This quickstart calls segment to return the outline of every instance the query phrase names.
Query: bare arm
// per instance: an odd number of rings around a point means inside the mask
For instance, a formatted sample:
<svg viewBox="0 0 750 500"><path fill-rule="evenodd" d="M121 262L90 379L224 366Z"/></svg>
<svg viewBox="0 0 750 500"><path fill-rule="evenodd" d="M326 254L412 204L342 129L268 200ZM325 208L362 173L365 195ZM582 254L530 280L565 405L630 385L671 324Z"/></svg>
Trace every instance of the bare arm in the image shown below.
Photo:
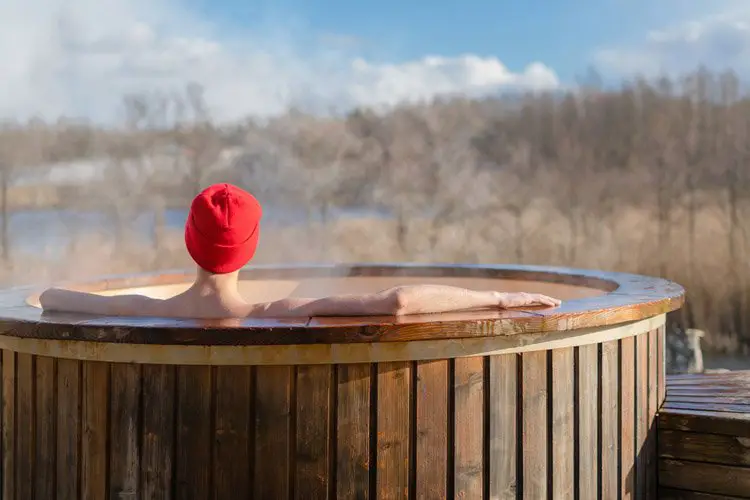
<svg viewBox="0 0 750 500"><path fill-rule="evenodd" d="M163 301L140 295L104 296L95 294L55 288L51 288L40 294L40 304L45 311L59 311L111 316L149 316L155 312L156 305Z"/></svg>
<svg viewBox="0 0 750 500"><path fill-rule="evenodd" d="M442 285L416 285L396 287L372 294L334 296L318 299L291 298L254 306L249 316L260 317L338 316L397 315L406 315L478 310L492 308L506 308L539 305L556 306L560 304L559 300L539 294L517 293L503 293L492 291L478 291Z"/></svg>

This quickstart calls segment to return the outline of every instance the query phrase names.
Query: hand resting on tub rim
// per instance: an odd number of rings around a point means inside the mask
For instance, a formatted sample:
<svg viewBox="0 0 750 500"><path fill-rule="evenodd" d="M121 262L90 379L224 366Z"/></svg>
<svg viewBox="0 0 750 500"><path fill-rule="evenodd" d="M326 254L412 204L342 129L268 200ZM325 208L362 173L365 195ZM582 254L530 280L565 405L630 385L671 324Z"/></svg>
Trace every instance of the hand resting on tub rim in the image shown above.
<svg viewBox="0 0 750 500"><path fill-rule="evenodd" d="M262 208L252 195L229 184L216 184L202 191L192 202L185 229L185 239L187 250L197 265L196 279L186 291L171 298L157 299L139 295L101 296L97 294L54 288L48 289L40 295L40 304L44 310L113 316L140 316L211 319L261 317L362 316L423 314L532 306L559 306L560 300L539 294L478 291L449 286L425 284L393 287L376 293L332 296L317 299L289 298L267 303L246 303L238 290L239 270L253 258L257 246Z"/></svg>

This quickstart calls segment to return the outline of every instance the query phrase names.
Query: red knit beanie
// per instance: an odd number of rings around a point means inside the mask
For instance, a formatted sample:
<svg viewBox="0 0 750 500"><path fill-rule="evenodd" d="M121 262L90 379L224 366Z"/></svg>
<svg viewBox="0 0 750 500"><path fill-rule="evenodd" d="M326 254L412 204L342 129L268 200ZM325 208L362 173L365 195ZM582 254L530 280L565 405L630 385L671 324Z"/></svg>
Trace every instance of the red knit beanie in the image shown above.
<svg viewBox="0 0 750 500"><path fill-rule="evenodd" d="M197 195L192 202L185 229L185 243L189 253L198 266L207 271L218 274L231 273L246 265L254 255L258 241L260 220L262 216L262 208L258 201L250 194L235 186L224 183L210 186Z"/></svg>

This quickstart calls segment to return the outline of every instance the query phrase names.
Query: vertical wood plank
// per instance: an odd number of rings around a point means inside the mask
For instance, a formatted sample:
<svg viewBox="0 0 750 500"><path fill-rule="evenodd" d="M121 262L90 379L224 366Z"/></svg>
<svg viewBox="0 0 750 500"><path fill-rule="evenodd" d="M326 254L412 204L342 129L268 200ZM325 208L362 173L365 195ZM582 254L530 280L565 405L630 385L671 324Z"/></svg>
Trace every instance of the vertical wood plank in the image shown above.
<svg viewBox="0 0 750 500"><path fill-rule="evenodd" d="M288 498L290 489L290 470L289 457L291 430L291 397L292 379L294 368L290 366L257 366L256 371L256 392L255 409L256 413L255 440L255 475L254 484L255 498L284 499Z"/></svg>
<svg viewBox="0 0 750 500"><path fill-rule="evenodd" d="M377 427L377 498L385 500L405 498L408 494L409 481L410 455L409 443L410 439L411 385L411 364L407 362L378 363Z"/></svg>
<svg viewBox="0 0 750 500"><path fill-rule="evenodd" d="M602 389L602 405L601 416L602 428L601 437L602 441L601 445L602 451L601 457L602 481L602 499L618 498L618 459L619 453L618 442L620 430L618 424L619 402L619 386L618 369L619 361L617 340L602 343L602 372L600 378Z"/></svg>
<svg viewBox="0 0 750 500"><path fill-rule="evenodd" d="M140 440L140 424L139 420L141 388L141 365L133 364L113 363L110 368L111 385L110 438L110 479L109 484L110 498L134 499L139 498Z"/></svg>
<svg viewBox="0 0 750 500"><path fill-rule="evenodd" d="M450 384L449 375L449 362L444 360L417 363L416 432L416 490L416 498L441 500L448 497L448 418L449 408L448 401Z"/></svg>
<svg viewBox="0 0 750 500"><path fill-rule="evenodd" d="M83 415L81 457L81 483L82 495L85 500L100 500L106 497L106 477L108 466L107 441L108 431L109 397L109 367L108 363L85 361L83 365L83 400L82 411Z"/></svg>
<svg viewBox="0 0 750 500"><path fill-rule="evenodd" d="M636 337L636 356L637 354L636 369L636 449L636 481L637 499L645 498L647 490L647 456L646 441L648 429L648 407L649 403L648 388L648 333L644 332Z"/></svg>
<svg viewBox="0 0 750 500"><path fill-rule="evenodd" d="M657 377L658 395L658 406L660 406L664 403L666 396L666 331L665 326L658 327L658 347L659 353L657 361L658 365L657 367L658 371Z"/></svg>
<svg viewBox="0 0 750 500"><path fill-rule="evenodd" d="M177 375L178 381L177 416L176 469L176 497L184 500L210 498L210 486L212 442L212 366L179 366Z"/></svg>
<svg viewBox="0 0 750 500"><path fill-rule="evenodd" d="M35 481L34 492L35 498L55 498L56 488L56 466L55 462L56 450L56 360L50 357L40 356L36 358L36 407L35 411L36 417L35 455L34 459L35 467Z"/></svg>
<svg viewBox="0 0 750 500"><path fill-rule="evenodd" d="M630 500L635 498L635 432L635 342L633 337L627 337L620 340L620 378L621 382L620 409L620 420L621 478L621 500Z"/></svg>
<svg viewBox="0 0 750 500"><path fill-rule="evenodd" d="M517 466L517 443L518 433L516 417L517 409L518 362L521 355L511 354L489 356L489 408L490 430L489 456L490 472L489 482L490 496L491 500L508 500L516 498L517 482L516 472Z"/></svg>
<svg viewBox="0 0 750 500"><path fill-rule="evenodd" d="M578 460L580 500L592 500L597 498L599 464L598 463L598 422L599 418L598 397L598 344L579 346L579 355L577 373L579 384L578 404L579 408L579 460Z"/></svg>
<svg viewBox="0 0 750 500"><path fill-rule="evenodd" d="M79 471L81 460L79 449L81 436L81 404L82 400L81 387L81 362L75 360L57 359L57 428L61 431L57 433L56 474L56 488L59 499L78 499L80 494L80 482Z"/></svg>
<svg viewBox="0 0 750 500"><path fill-rule="evenodd" d="M325 499L328 495L330 479L329 474L330 438L329 434L332 405L332 367L327 365L305 365L297 367L297 386L296 411L297 419L296 434L295 477L295 497L299 499Z"/></svg>
<svg viewBox="0 0 750 500"><path fill-rule="evenodd" d="M175 431L176 415L175 398L177 390L176 366L147 365L142 366L142 376L143 406L150 411L143 411L143 445L141 465L143 499L171 500L173 480L175 476L173 459L175 455Z"/></svg>
<svg viewBox="0 0 750 500"><path fill-rule="evenodd" d="M485 381L484 368L484 358L480 357L471 358L456 358L454 366L454 412L455 416L454 433L455 448L454 457L454 484L455 498L461 500L467 500L483 497L484 462L483 458L484 434L484 385Z"/></svg>
<svg viewBox="0 0 750 500"><path fill-rule="evenodd" d="M646 498L654 500L657 498L657 490L658 486L657 475L658 468L657 457L657 438L656 413L658 409L657 403L658 399L657 394L657 368L658 346L658 330L652 330L648 334L648 420L647 441L646 445L647 451L647 461L646 465L647 471L647 494Z"/></svg>
<svg viewBox="0 0 750 500"><path fill-rule="evenodd" d="M10 500L15 499L15 464L16 442L15 397L16 365L16 353L8 350L2 350L2 357L3 389L2 397L3 401L2 435L3 439L3 498Z"/></svg>
<svg viewBox="0 0 750 500"><path fill-rule="evenodd" d="M552 402L553 406L552 437L552 498L562 500L574 498L574 433L574 352L572 347L552 350Z"/></svg>
<svg viewBox="0 0 750 500"><path fill-rule="evenodd" d="M522 354L522 360L523 390L522 394L523 416L522 432L523 448L523 498L530 500L547 498L547 432L547 351L536 351Z"/></svg>
<svg viewBox="0 0 750 500"><path fill-rule="evenodd" d="M17 432L16 437L16 476L15 480L17 498L24 499L33 499L33 487L35 482L34 439L35 435L34 394L34 384L36 376L34 365L34 356L30 354L20 353L17 356L16 388L17 392L16 399L17 410L16 421Z"/></svg>
<svg viewBox="0 0 750 500"><path fill-rule="evenodd" d="M370 498L370 467L376 464L370 464L370 448L371 376L372 369L370 364L344 364L337 367L336 471L336 498L353 498L366 500Z"/></svg>
<svg viewBox="0 0 750 500"><path fill-rule="evenodd" d="M228 366L215 368L215 425L213 466L214 470L213 498L250 498L251 488L248 465L250 460L249 451L252 418L251 411L252 404L251 367Z"/></svg>

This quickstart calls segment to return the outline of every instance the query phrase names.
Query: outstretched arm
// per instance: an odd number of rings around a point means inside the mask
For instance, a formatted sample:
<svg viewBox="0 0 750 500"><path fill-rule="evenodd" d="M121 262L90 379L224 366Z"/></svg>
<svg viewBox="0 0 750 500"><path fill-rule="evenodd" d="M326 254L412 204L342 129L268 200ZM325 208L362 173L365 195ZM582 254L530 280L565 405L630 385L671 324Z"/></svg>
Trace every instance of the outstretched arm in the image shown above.
<svg viewBox="0 0 750 500"><path fill-rule="evenodd" d="M90 293L54 288L50 288L40 295L40 304L44 310L49 311L80 313L111 316L148 316L154 312L155 305L162 301L141 295L104 296Z"/></svg>
<svg viewBox="0 0 750 500"><path fill-rule="evenodd" d="M330 296L319 299L290 298L264 304L256 304L249 315L255 317L328 316L408 315L477 310L492 308L507 308L539 305L556 306L560 304L560 300L538 294L518 293L504 293L492 291L478 291L442 285L415 285L396 287L372 294Z"/></svg>

